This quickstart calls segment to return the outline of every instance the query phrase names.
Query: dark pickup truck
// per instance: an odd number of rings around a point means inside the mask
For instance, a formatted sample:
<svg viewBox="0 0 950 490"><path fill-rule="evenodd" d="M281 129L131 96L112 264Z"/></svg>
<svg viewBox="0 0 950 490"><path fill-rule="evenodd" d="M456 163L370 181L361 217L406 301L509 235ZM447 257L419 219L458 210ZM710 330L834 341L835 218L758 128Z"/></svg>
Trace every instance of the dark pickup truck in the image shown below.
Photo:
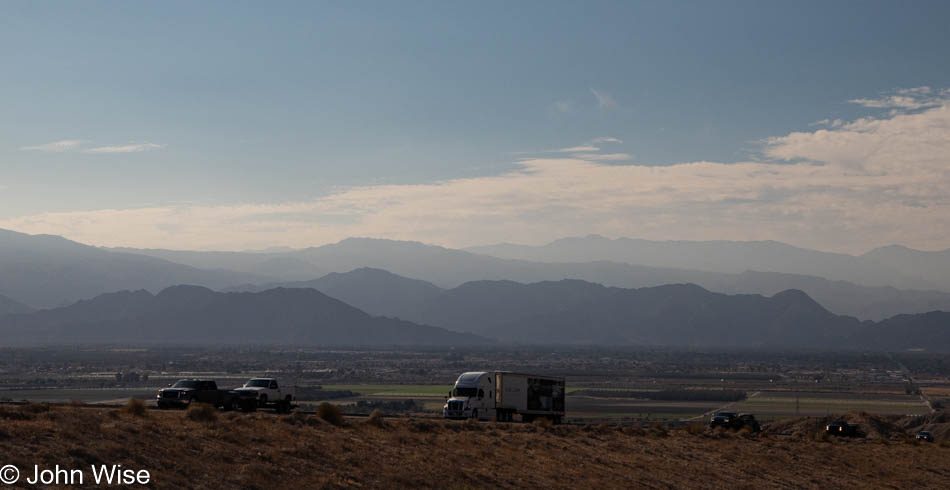
<svg viewBox="0 0 950 490"><path fill-rule="evenodd" d="M194 403L204 403L227 410L234 408L238 403L238 395L234 391L226 390L219 390L214 380L190 379L184 379L178 381L169 387L160 389L155 400L159 409L172 408L185 408Z"/></svg>
<svg viewBox="0 0 950 490"><path fill-rule="evenodd" d="M733 412L719 411L712 416L709 424L711 428L719 427L729 429L747 429L753 432L758 432L762 429L753 414L737 414Z"/></svg>

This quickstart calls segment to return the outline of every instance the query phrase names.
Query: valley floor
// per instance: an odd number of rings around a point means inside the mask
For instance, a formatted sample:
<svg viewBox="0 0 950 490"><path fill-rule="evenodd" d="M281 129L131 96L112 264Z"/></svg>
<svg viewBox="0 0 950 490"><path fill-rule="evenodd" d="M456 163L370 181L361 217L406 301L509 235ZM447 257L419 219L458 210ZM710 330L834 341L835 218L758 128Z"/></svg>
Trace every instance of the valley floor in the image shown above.
<svg viewBox="0 0 950 490"><path fill-rule="evenodd" d="M359 418L347 418L343 426L334 426L312 415L296 414L287 416L215 412L192 418L186 412L149 410L137 415L124 409L76 406L0 406L0 463L18 466L26 479L34 465L85 469L89 486L89 465L122 464L124 468L150 470L153 488L386 488L449 487L629 488L900 487L950 488L950 446L921 443L905 438L824 441L813 434L759 434L710 432L700 425L678 429L593 426L554 426L441 421L436 419L385 419L379 425Z"/></svg>

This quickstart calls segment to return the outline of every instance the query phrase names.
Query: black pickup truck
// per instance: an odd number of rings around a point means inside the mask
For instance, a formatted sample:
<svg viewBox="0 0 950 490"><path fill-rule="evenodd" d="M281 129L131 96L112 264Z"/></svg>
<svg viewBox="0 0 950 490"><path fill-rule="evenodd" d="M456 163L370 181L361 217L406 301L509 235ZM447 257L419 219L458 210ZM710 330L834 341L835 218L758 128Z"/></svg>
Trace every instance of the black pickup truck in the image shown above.
<svg viewBox="0 0 950 490"><path fill-rule="evenodd" d="M219 408L229 410L237 406L239 400L236 392L228 390L219 390L214 380L189 379L183 379L166 388L159 389L156 400L159 409L172 408L186 408L192 403L206 403Z"/></svg>
<svg viewBox="0 0 950 490"><path fill-rule="evenodd" d="M730 429L747 429L753 432L759 432L761 429L760 425L753 414L737 414L733 412L719 411L714 414L710 420L710 428L720 427Z"/></svg>

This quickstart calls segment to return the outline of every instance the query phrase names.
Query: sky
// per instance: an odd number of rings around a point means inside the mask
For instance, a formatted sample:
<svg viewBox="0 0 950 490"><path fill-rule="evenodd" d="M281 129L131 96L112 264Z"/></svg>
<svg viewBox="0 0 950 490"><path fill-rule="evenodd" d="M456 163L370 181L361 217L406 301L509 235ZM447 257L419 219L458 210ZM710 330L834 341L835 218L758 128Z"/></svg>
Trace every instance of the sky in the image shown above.
<svg viewBox="0 0 950 490"><path fill-rule="evenodd" d="M454 247L504 242L539 244L563 237L592 234L666 240L776 240L816 249L857 254L893 242L928 250L950 249L950 43L948 2L420 2L73 2L13 1L0 3L0 228L61 235L92 245L227 250L314 246L356 236L414 240Z"/></svg>

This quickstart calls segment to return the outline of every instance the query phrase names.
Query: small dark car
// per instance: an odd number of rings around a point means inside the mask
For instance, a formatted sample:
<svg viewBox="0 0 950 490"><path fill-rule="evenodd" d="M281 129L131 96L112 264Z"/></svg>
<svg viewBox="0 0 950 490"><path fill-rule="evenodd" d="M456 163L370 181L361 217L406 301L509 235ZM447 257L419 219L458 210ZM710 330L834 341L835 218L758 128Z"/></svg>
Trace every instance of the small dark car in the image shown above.
<svg viewBox="0 0 950 490"><path fill-rule="evenodd" d="M835 421L826 425L825 431L830 435L846 437L858 437L858 426L855 424L850 424L843 421Z"/></svg>
<svg viewBox="0 0 950 490"><path fill-rule="evenodd" d="M934 438L931 432L927 431L921 431L916 434L916 439L921 441L928 442L934 442Z"/></svg>

